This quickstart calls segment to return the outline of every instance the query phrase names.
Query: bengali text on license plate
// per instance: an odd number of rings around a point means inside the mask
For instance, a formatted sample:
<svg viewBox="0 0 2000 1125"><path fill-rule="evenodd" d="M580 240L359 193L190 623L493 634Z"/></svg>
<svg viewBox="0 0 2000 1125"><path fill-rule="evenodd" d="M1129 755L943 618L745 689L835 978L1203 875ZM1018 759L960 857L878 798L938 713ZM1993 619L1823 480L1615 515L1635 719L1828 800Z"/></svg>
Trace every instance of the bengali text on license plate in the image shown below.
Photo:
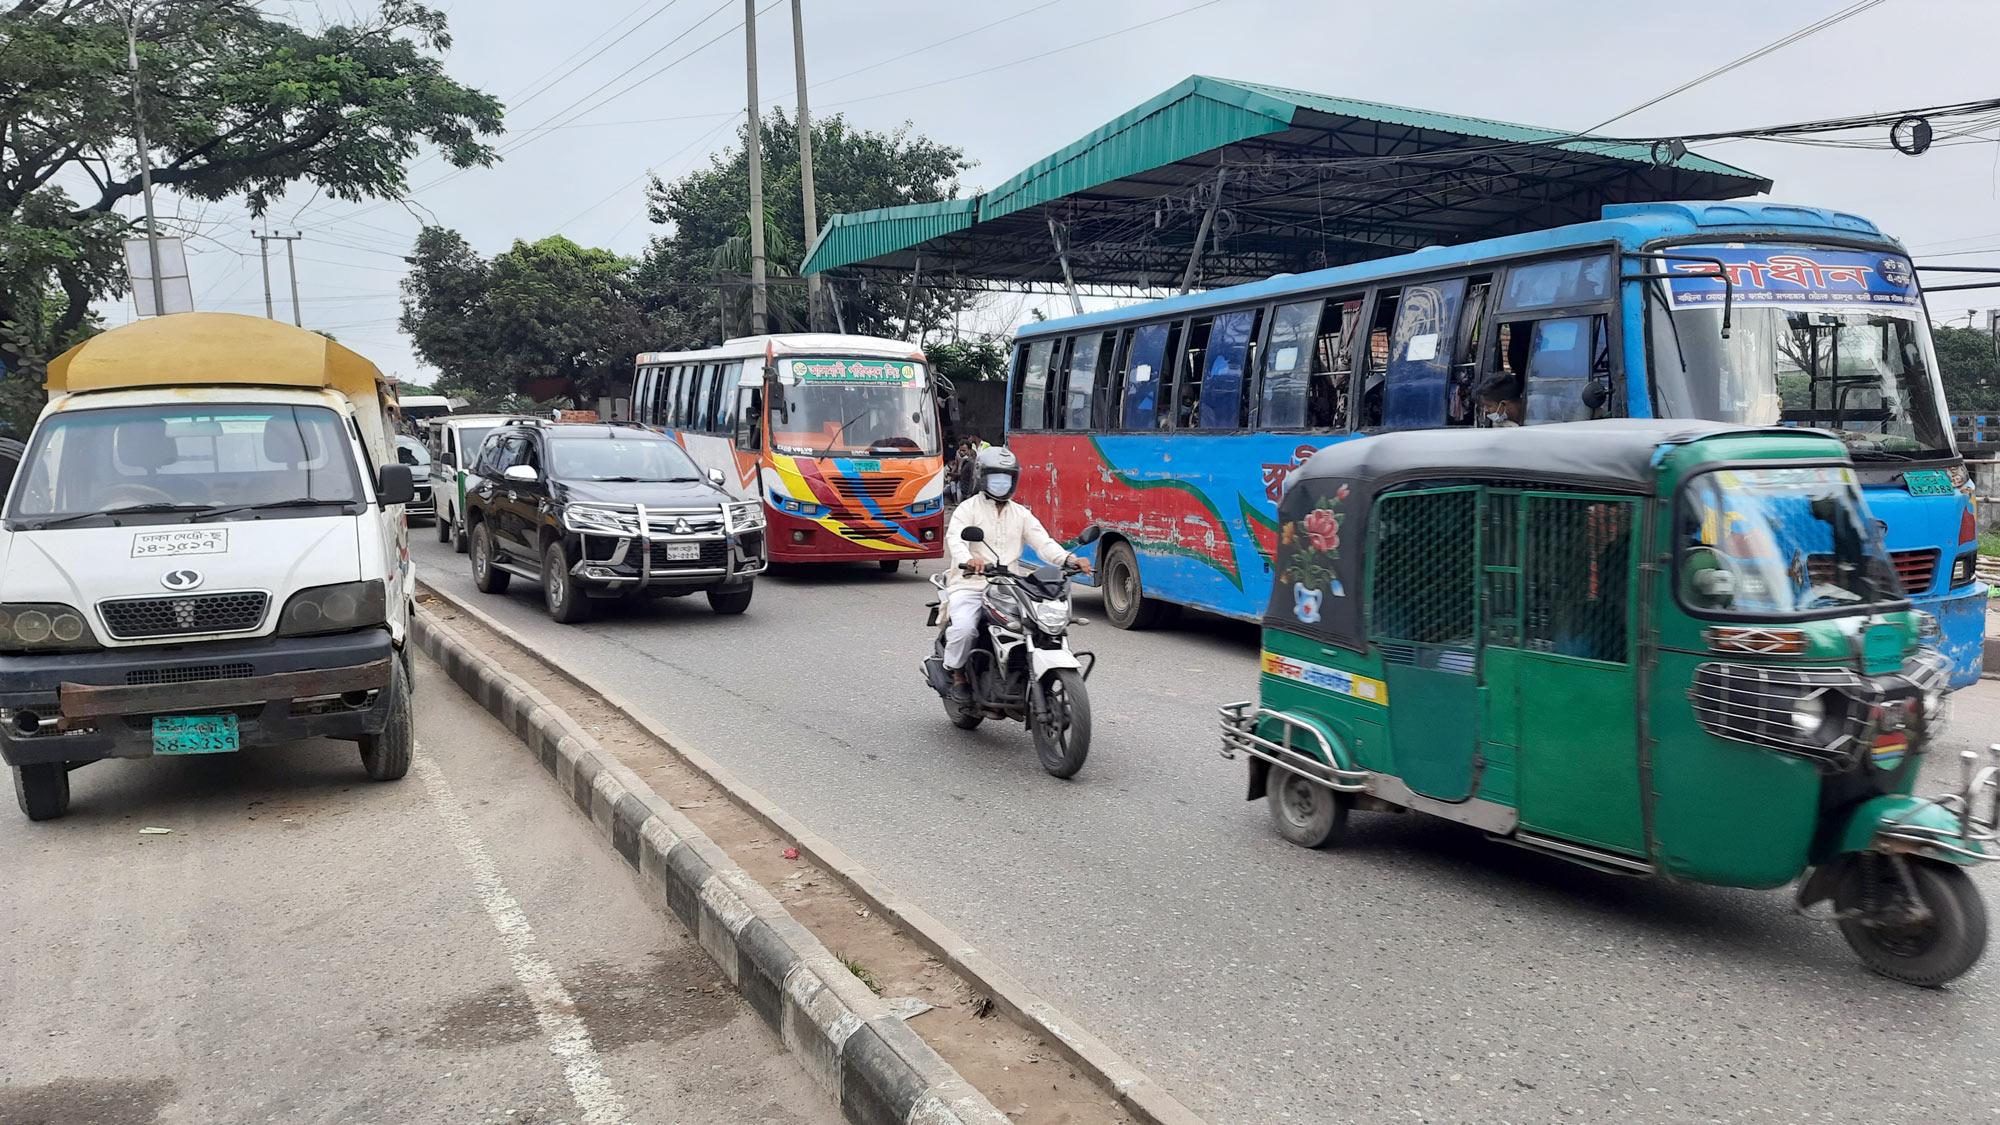
<svg viewBox="0 0 2000 1125"><path fill-rule="evenodd" d="M665 556L669 561L694 561L700 558L701 550L700 543L670 543L666 545Z"/></svg>
<svg viewBox="0 0 2000 1125"><path fill-rule="evenodd" d="M239 750L239 735L237 718L234 714L193 716L155 716L152 721L153 750L157 754L200 754L233 752Z"/></svg>

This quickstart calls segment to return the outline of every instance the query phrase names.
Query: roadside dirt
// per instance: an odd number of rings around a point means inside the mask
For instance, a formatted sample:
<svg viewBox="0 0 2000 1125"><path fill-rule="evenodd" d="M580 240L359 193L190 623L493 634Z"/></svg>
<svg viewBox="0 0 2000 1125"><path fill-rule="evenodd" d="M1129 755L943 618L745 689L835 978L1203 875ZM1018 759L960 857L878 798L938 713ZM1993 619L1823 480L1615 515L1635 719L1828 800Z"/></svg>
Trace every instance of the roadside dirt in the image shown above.
<svg viewBox="0 0 2000 1125"><path fill-rule="evenodd" d="M692 821L879 994L889 999L911 997L933 1007L908 1020L910 1026L995 1106L1023 1125L1090 1125L1132 1122L1133 1118L1093 1081L1074 1067L1036 1031L995 1010L979 991L849 892L834 875L803 858L784 858L795 842L779 836L679 758L670 748L595 695L552 671L540 658L427 591L418 602L470 643L494 657L561 708L614 755Z"/></svg>

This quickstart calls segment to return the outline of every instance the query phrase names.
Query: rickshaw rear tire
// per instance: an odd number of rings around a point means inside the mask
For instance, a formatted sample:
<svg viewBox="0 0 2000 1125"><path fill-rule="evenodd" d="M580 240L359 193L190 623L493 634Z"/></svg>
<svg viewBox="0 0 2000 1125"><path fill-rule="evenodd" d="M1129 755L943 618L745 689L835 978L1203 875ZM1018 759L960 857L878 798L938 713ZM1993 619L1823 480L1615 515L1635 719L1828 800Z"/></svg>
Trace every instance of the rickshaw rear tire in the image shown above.
<svg viewBox="0 0 2000 1125"><path fill-rule="evenodd" d="M1949 983L1975 966L1986 949L1989 927L1985 906L1976 886L1962 867L1936 861L1913 858L1906 861L1916 890L1932 913L1936 933L1916 951L1897 941L1895 932L1867 924L1863 918L1844 918L1838 924L1844 938L1870 970L1899 982L1932 989ZM1869 866L1857 861L1848 863L1835 894L1835 909L1842 913L1861 907Z"/></svg>
<svg viewBox="0 0 2000 1125"><path fill-rule="evenodd" d="M1337 846L1343 839L1353 799L1287 771L1273 769L1267 784L1266 800L1272 823L1280 837L1298 846L1310 849L1323 849Z"/></svg>

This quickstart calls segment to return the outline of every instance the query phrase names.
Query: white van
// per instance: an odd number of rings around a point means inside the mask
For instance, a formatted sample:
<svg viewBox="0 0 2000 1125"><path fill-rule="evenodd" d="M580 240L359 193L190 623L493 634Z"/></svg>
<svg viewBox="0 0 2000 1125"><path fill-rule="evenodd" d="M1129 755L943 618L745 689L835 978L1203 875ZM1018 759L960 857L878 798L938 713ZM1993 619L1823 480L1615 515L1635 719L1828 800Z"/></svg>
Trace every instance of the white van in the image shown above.
<svg viewBox="0 0 2000 1125"><path fill-rule="evenodd" d="M186 313L140 321L97 336L53 361L49 369L50 402L38 421L0 515L0 755L13 770L19 804L31 820L57 818L69 807L68 771L104 758L215 753L314 737L356 741L367 776L390 781L408 772L413 744L407 643L412 583L403 508L413 493L412 472L393 451L391 392L372 363L320 335L266 319L217 313Z"/></svg>
<svg viewBox="0 0 2000 1125"><path fill-rule="evenodd" d="M470 471L483 441L494 430L522 416L505 414L456 414L431 419L423 423L424 439L430 451L430 485L439 542L452 543L458 553L466 553L469 541L465 518L465 498L477 479Z"/></svg>

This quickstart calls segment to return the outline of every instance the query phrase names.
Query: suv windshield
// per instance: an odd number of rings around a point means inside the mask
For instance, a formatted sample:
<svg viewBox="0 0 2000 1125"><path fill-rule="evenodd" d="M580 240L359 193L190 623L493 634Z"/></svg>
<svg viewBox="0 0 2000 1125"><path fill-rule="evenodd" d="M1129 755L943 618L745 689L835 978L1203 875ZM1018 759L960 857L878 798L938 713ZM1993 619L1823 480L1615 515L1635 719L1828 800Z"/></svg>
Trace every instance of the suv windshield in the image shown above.
<svg viewBox="0 0 2000 1125"><path fill-rule="evenodd" d="M1693 609L1758 616L1800 614L1902 599L1902 592L1881 541L1878 525L1868 517L1853 469L1844 466L1720 469L1698 476L1682 489L1677 524L1679 584L1683 600Z"/></svg>
<svg viewBox="0 0 2000 1125"><path fill-rule="evenodd" d="M36 428L5 513L11 526L32 528L58 520L75 523L91 517L114 518L121 509L158 513L150 518L171 523L178 512L247 505L281 505L252 512L232 513L236 519L323 515L335 504L362 502L363 492L347 432L336 412L323 407L256 404L208 406L161 405L79 410L51 415Z"/></svg>
<svg viewBox="0 0 2000 1125"><path fill-rule="evenodd" d="M772 402L772 442L784 452L802 455L921 455L937 453L936 412L925 367L919 363L890 360L785 360L778 362L781 395Z"/></svg>
<svg viewBox="0 0 2000 1125"><path fill-rule="evenodd" d="M692 459L675 443L664 438L619 434L614 436L550 433L548 444L551 475L557 479L577 481L691 481L701 479L701 474Z"/></svg>

